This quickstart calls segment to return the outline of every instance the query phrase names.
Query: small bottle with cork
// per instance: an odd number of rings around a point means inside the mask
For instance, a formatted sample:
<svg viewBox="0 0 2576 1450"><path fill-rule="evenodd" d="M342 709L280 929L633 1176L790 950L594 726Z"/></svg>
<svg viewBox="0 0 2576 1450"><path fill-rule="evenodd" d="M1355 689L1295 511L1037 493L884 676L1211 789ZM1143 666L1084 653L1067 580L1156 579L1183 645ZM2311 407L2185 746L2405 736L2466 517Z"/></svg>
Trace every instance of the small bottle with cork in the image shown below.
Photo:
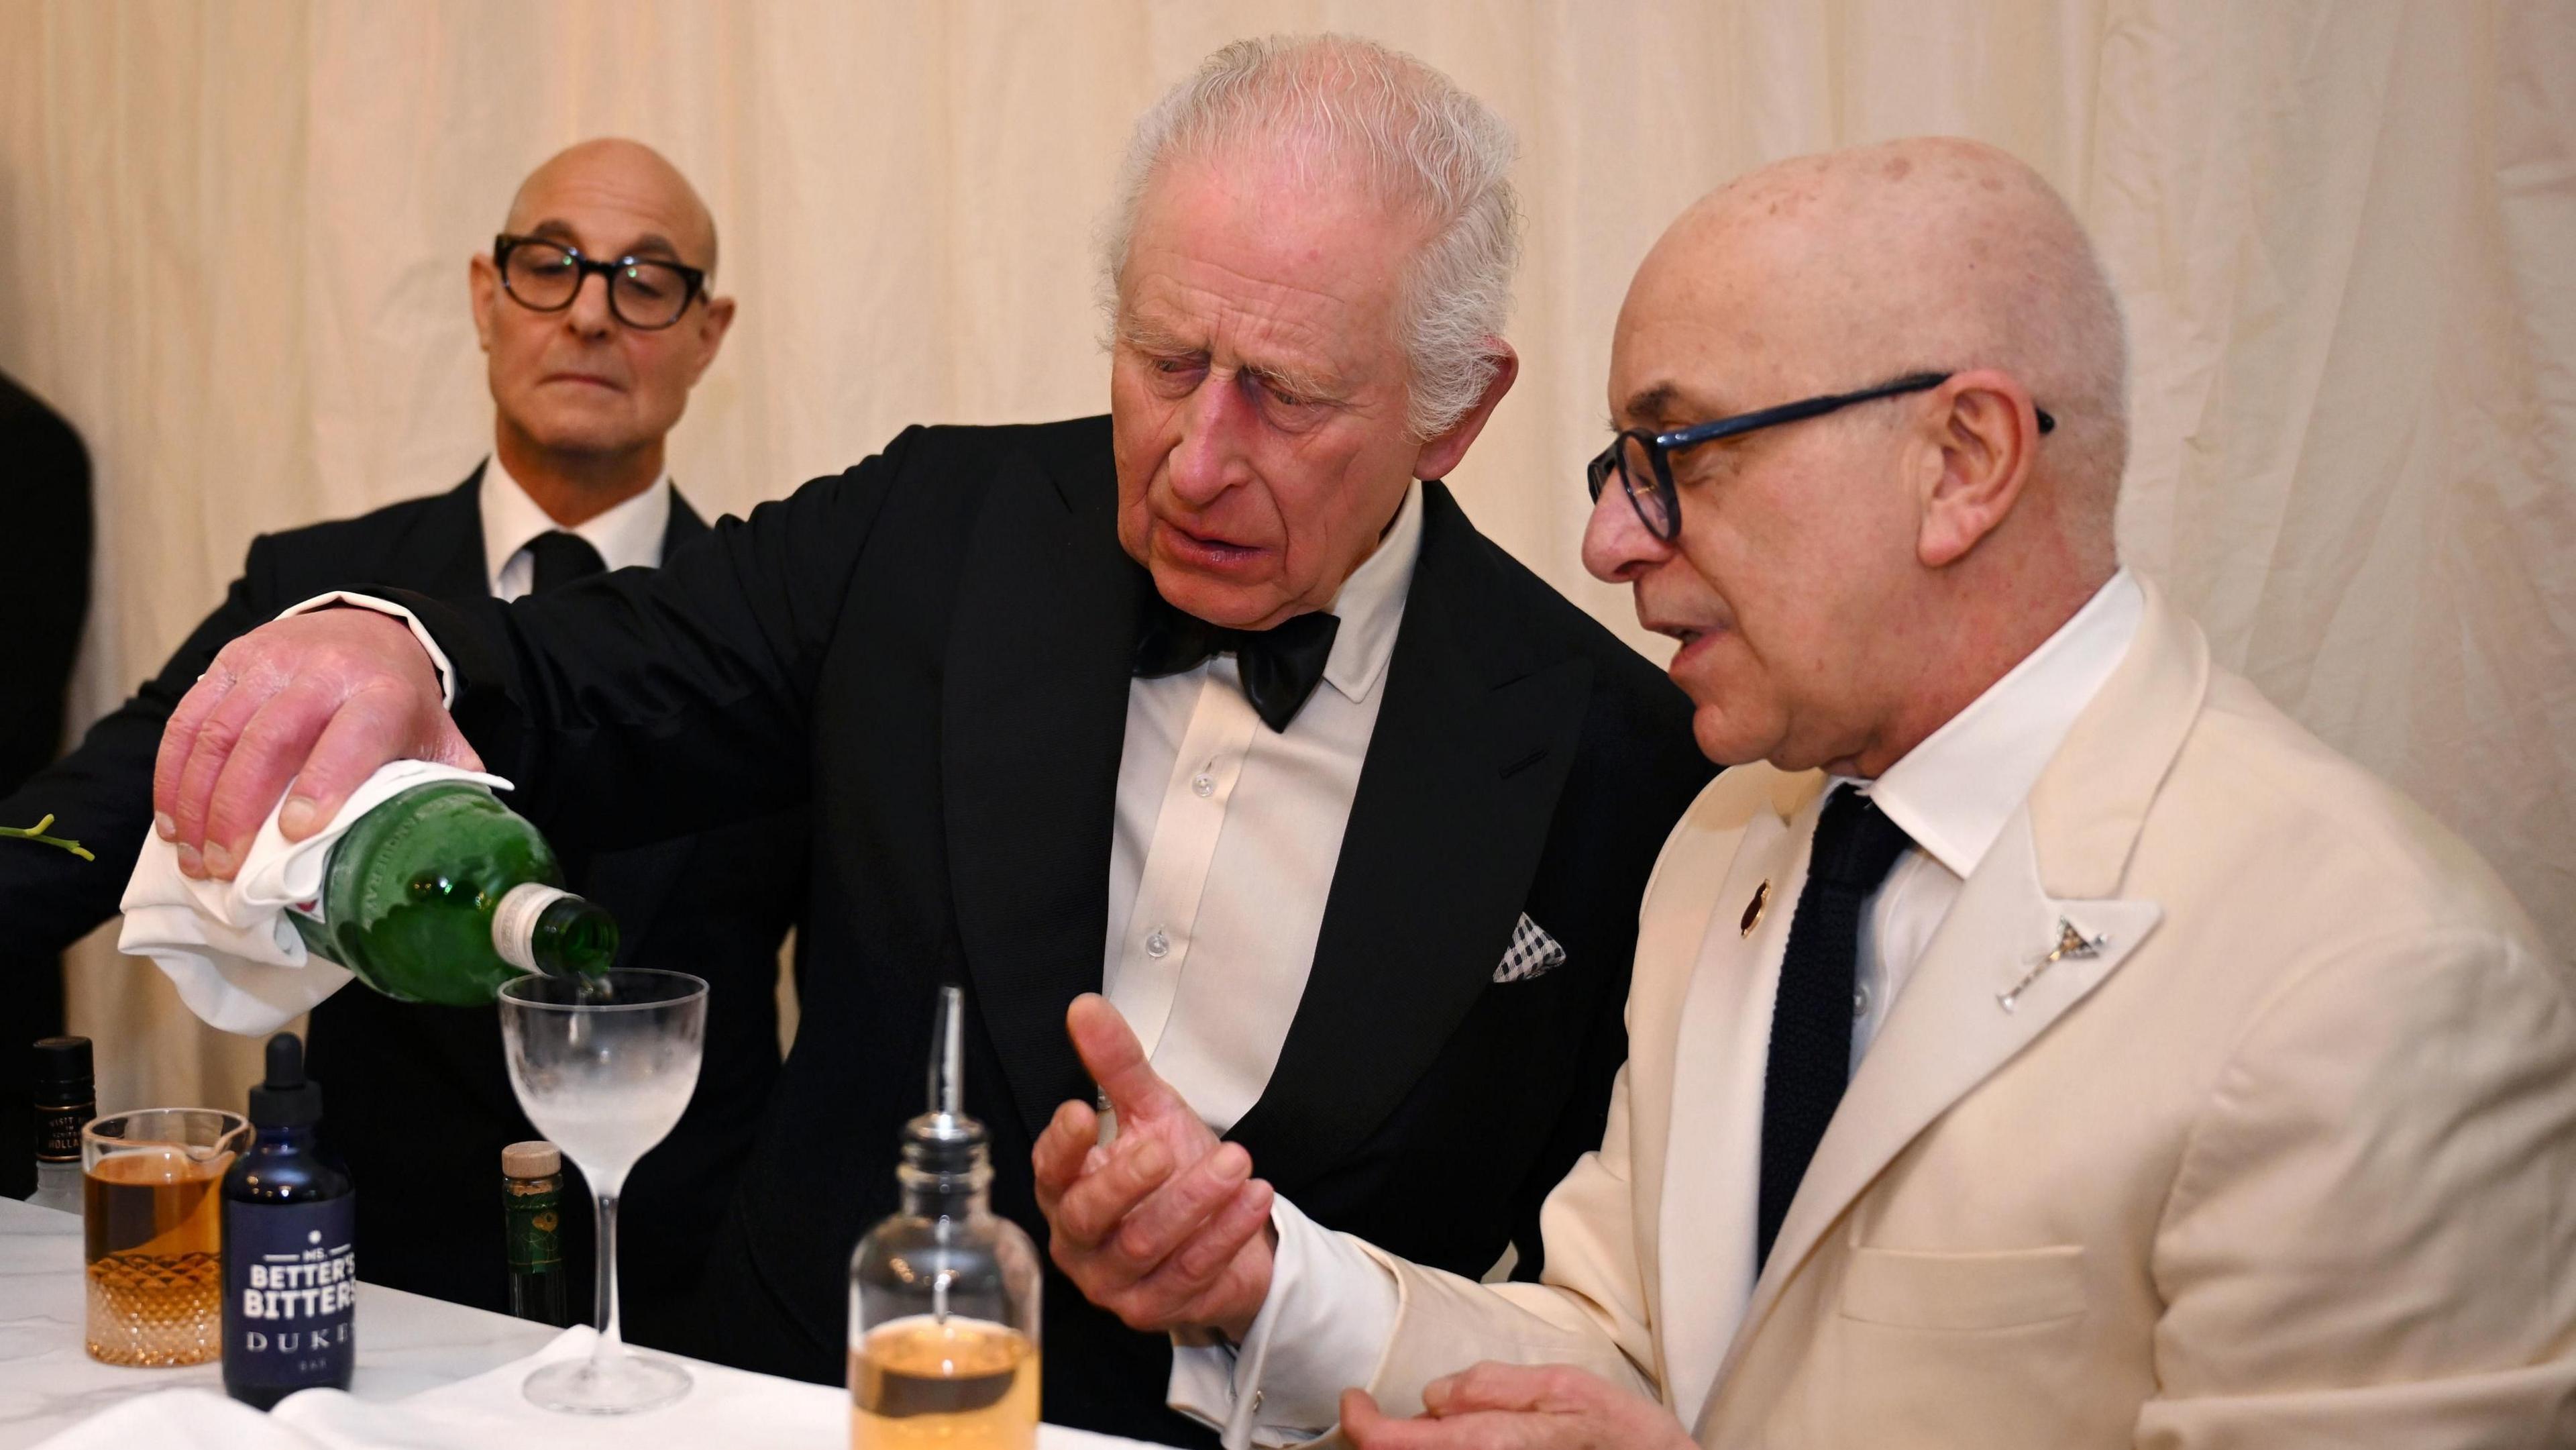
<svg viewBox="0 0 2576 1450"><path fill-rule="evenodd" d="M559 1328L567 1325L569 1297L560 1242L562 1171L560 1150L545 1139L510 1144L502 1153L505 1246L508 1272L508 1310L516 1317Z"/></svg>

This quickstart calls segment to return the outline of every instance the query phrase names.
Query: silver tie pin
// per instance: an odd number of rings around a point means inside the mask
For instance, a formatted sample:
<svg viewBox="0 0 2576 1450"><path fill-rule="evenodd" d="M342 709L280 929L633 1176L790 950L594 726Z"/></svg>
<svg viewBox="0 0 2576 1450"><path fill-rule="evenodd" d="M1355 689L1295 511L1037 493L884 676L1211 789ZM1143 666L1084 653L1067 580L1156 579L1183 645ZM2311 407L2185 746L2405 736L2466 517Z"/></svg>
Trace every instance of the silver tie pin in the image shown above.
<svg viewBox="0 0 2576 1450"><path fill-rule="evenodd" d="M2061 917L2056 945L2032 964L2029 971L2009 989L1997 995L1998 1004L2008 1013L2016 1011L2018 999L2048 967L2064 959L2084 959L2095 957L2108 938L2099 936L2087 939L2071 921Z"/></svg>

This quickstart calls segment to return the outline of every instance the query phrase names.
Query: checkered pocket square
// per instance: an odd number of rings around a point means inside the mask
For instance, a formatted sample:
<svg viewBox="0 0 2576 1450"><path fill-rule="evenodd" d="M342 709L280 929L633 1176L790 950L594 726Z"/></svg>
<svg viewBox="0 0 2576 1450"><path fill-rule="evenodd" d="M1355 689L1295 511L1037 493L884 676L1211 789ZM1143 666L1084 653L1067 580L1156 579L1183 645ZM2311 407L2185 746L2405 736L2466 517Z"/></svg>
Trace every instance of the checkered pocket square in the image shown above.
<svg viewBox="0 0 2576 1450"><path fill-rule="evenodd" d="M1492 977L1493 983L1500 984L1533 979L1552 971L1566 960L1566 951L1559 942L1524 913L1519 918L1508 948Z"/></svg>

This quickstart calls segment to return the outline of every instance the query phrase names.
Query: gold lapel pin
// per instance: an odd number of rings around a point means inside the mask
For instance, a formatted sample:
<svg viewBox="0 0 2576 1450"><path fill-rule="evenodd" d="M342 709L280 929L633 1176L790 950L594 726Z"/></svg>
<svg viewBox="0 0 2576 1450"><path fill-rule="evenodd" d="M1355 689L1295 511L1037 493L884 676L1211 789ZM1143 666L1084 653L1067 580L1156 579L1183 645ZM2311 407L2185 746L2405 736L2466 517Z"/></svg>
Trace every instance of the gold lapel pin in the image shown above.
<svg viewBox="0 0 2576 1450"><path fill-rule="evenodd" d="M2018 999L2050 965L2069 958L2082 959L2094 957L2107 942L2107 937L2086 938L2072 922L2061 916L2056 944L2032 964L2028 972L2011 988L1997 995L1998 1004L2008 1013L2016 1011Z"/></svg>
<svg viewBox="0 0 2576 1450"><path fill-rule="evenodd" d="M1767 904L1771 888L1769 881L1765 880L1759 884L1741 916L1739 933L1740 937L1748 937L1761 920Z"/></svg>

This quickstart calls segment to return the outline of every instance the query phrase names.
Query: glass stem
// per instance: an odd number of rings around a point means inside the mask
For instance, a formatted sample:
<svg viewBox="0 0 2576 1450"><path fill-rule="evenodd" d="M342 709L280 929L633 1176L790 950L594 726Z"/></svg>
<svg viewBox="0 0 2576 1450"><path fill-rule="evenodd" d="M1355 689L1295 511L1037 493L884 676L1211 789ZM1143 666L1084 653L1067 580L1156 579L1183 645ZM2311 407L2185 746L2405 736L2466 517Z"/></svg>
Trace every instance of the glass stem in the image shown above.
<svg viewBox="0 0 2576 1450"><path fill-rule="evenodd" d="M625 1358L618 1315L615 1229L618 1205L617 1194L604 1192L595 1194L596 1241L597 1253L595 1318L600 1330L592 1358L594 1368L606 1369Z"/></svg>

